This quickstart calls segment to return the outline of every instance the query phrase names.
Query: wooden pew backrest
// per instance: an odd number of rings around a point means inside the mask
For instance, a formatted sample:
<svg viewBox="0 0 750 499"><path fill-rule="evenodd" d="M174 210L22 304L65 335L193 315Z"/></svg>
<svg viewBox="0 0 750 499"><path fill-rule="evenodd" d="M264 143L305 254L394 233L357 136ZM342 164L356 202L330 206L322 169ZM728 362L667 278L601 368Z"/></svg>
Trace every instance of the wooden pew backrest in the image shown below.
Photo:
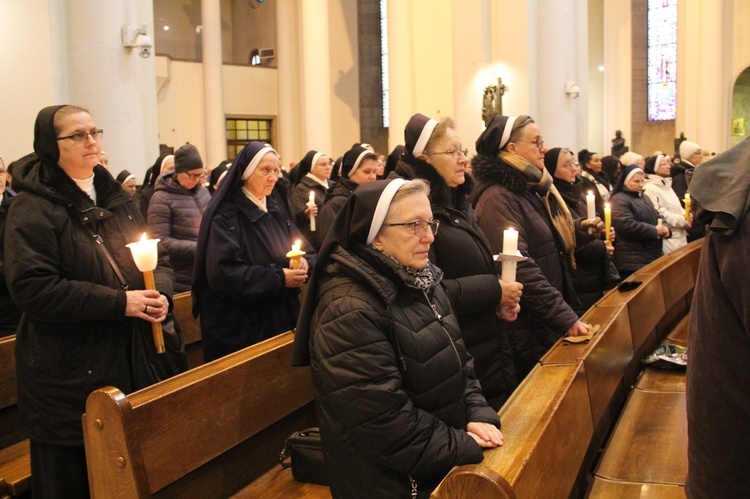
<svg viewBox="0 0 750 499"><path fill-rule="evenodd" d="M88 399L83 420L88 468L92 497L148 497L312 401L313 392L309 368L290 368L293 332L278 336L127 396L115 388L110 387L94 391Z"/></svg>

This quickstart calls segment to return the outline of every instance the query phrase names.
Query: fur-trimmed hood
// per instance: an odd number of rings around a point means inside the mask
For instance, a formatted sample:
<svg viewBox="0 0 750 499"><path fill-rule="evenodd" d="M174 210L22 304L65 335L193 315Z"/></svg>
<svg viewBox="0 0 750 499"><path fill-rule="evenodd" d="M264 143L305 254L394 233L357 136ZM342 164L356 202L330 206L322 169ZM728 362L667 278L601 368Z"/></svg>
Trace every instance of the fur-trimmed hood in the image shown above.
<svg viewBox="0 0 750 499"><path fill-rule="evenodd" d="M477 182L477 186L472 196L472 202L475 203L485 189L492 185L497 184L502 185L515 194L521 194L531 190L528 179L520 172L498 157L489 157L482 155L477 155L472 160L472 168L474 176Z"/></svg>

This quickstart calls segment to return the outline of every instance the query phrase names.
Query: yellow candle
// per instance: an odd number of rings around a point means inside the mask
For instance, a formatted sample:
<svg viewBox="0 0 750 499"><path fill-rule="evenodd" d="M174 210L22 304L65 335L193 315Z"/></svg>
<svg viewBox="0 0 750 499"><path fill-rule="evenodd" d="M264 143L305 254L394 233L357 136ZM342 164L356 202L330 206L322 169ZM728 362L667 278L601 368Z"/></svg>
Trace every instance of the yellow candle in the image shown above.
<svg viewBox="0 0 750 499"><path fill-rule="evenodd" d="M691 210L691 198L689 193L686 193L684 198L685 212L685 219L688 220L690 216Z"/></svg>
<svg viewBox="0 0 750 499"><path fill-rule="evenodd" d="M610 203L606 202L604 207L605 223L605 240L607 245L611 245L610 233L611 223L611 210Z"/></svg>
<svg viewBox="0 0 750 499"><path fill-rule="evenodd" d="M158 259L158 251L157 244L160 239L148 239L144 232L140 240L126 245L130 250L134 261L138 269L143 273L145 288L151 290L156 290L155 281L153 271L156 268ZM152 334L156 350L160 354L165 353L165 348L161 323L151 323L152 329Z"/></svg>
<svg viewBox="0 0 750 499"><path fill-rule="evenodd" d="M307 253L301 250L301 241L297 240L292 246L292 248L285 256L290 259L289 269L296 269L299 265L299 261L302 256Z"/></svg>

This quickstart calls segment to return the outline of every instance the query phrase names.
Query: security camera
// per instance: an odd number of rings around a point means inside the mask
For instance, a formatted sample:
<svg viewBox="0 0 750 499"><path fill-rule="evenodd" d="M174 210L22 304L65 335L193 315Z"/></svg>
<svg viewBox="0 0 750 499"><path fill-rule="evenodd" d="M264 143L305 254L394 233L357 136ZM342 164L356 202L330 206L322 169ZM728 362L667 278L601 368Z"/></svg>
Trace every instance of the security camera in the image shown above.
<svg viewBox="0 0 750 499"><path fill-rule="evenodd" d="M152 40L148 35L144 34L140 34L136 37L135 44L138 50L139 55L143 58L148 58L151 54L153 46Z"/></svg>

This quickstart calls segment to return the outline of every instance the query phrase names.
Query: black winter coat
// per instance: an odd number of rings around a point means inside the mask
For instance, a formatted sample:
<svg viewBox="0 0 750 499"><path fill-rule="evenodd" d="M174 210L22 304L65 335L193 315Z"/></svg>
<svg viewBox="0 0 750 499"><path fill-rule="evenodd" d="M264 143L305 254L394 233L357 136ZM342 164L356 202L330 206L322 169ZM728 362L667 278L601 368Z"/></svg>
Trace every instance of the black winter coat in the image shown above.
<svg viewBox="0 0 750 499"><path fill-rule="evenodd" d="M317 218L316 221L316 231L310 231L310 220L305 216L305 212L311 191L315 192L315 203L320 211L326 199L326 190L324 186L304 175L293 189L290 205L292 212L292 220L308 242L312 245L315 250L319 250L323 241L321 237L321 233L317 226Z"/></svg>
<svg viewBox="0 0 750 499"><path fill-rule="evenodd" d="M325 202L319 212L316 220L317 228L321 242L325 240L325 237L332 226L336 216L346 202L353 191L357 188L358 184L347 178L341 177L334 187L327 191Z"/></svg>
<svg viewBox="0 0 750 499"><path fill-rule="evenodd" d="M5 272L2 255L0 257L0 337L16 334L17 327L20 320L21 312L12 300L5 279ZM1 253L4 242L4 232L7 215L7 212L14 197L9 196L6 191L2 196L2 201L0 204L0 251Z"/></svg>
<svg viewBox="0 0 750 499"><path fill-rule="evenodd" d="M283 269L289 267L289 260L286 255L294 241L305 239L288 218L285 211L272 198L267 197L268 212L263 212L237 188L217 209L210 226L205 259L207 286L201 291L200 306L200 319L205 362L210 361L294 328L300 308L299 296L300 288L286 288ZM304 241L302 247L309 252L306 257L311 264L315 254Z"/></svg>
<svg viewBox="0 0 750 499"><path fill-rule="evenodd" d="M481 384L483 393L489 404L497 411L517 385L510 342L504 325L496 316L496 311L502 295L492 251L477 223L475 213L467 198L474 186L474 180L467 174L465 183L454 189L449 188L443 179L430 164L415 158L411 163L400 161L394 173L406 178L421 178L430 182L430 201L434 219L441 221L439 231L430 249L430 260L444 272L443 284L456 300L454 304L461 328L461 333L468 351L474 359L475 372Z"/></svg>
<svg viewBox="0 0 750 499"><path fill-rule="evenodd" d="M663 255L662 240L657 234L656 226L659 215L649 198L636 192L624 190L616 193L611 199L612 217L612 224L616 231L617 237L614 243L615 249L613 259L620 274L624 278Z"/></svg>
<svg viewBox="0 0 750 499"><path fill-rule="evenodd" d="M21 189L9 212L6 225L5 260L6 279L12 296L23 312L16 343L17 383L20 419L23 431L33 440L55 444L83 445L81 420L87 396L94 390L109 385L117 387L125 393L131 392L130 346L132 332L152 336L148 322L125 317L126 295L111 265L99 249L87 227L100 236L119 267L130 289L144 289L142 274L136 267L126 244L139 239L146 226L135 203L103 167L96 165L94 183L97 194L97 205L58 167L33 160L16 166L13 180ZM173 278L166 253L161 250L158 265L154 273L157 289L171 299Z"/></svg>
<svg viewBox="0 0 750 499"><path fill-rule="evenodd" d="M175 292L189 291L192 283L193 269L197 244L197 240L202 214L211 198L209 192L203 185L199 184L192 190L188 190L181 186L174 176L174 171L159 177L156 182L155 191L150 201L148 211L148 225L152 232L152 237L160 239L169 254L170 260L175 276Z"/></svg>
<svg viewBox="0 0 750 499"><path fill-rule="evenodd" d="M416 288L407 273L389 258L371 249L358 246L354 255L338 246L327 263L310 328L313 333L310 341L311 363L325 459L332 480L331 489L334 498L381 497L408 497L411 491L410 478L416 481L419 497L426 497L453 466L479 462L483 459L482 450L464 429L470 421L501 425L497 413L487 405L473 371L473 363L466 351L448 295L439 283L440 270L433 266L437 280L427 292Z"/></svg>
<svg viewBox="0 0 750 499"><path fill-rule="evenodd" d="M580 301L580 306L574 307L575 312L581 315L602 297L607 273L607 252L605 242L600 239L589 238L585 240L579 237L575 251L576 267L574 272L576 293ZM574 184L555 177L554 182L575 220L587 219L587 207L584 195L584 185L581 179L577 178Z"/></svg>
<svg viewBox="0 0 750 499"><path fill-rule="evenodd" d="M549 348L577 322L578 316L566 301L566 295L574 295L572 273L568 267L569 257L559 246L545 207L541 198L528 184L526 178L522 174L499 158L490 158L479 155L471 160L477 187L472 195L472 200L477 216L479 226L487 238L494 254L502 252L504 230L512 227L518 230L518 249L528 260L518 263L517 279L524 287L520 304L521 310L518 320L507 325L513 351L517 378L520 383Z"/></svg>

